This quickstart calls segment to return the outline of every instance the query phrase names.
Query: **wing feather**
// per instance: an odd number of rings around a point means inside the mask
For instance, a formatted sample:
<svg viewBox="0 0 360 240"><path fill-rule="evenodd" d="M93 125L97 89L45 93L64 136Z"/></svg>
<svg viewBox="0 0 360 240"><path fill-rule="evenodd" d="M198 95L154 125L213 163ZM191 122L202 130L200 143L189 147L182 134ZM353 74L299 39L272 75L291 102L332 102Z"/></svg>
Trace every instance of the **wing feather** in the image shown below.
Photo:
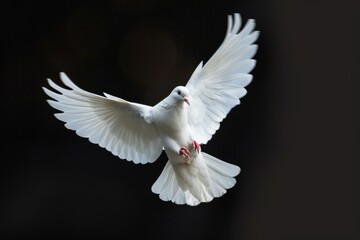
<svg viewBox="0 0 360 240"><path fill-rule="evenodd" d="M97 144L111 152L116 156L138 163L143 163L154 162L160 155L163 147L155 126L151 121L151 113L152 107L144 105L129 102L111 95L104 93L105 97L88 92L78 87L67 77L65 73L60 73L61 80L68 89L61 87L48 78L48 85L59 93L57 93L44 87L43 90L52 100L47 100L50 106L62 112L54 114L57 119L65 122L65 127L76 132L79 136L88 138L90 142Z"/></svg>
<svg viewBox="0 0 360 240"><path fill-rule="evenodd" d="M203 66L202 62L198 65L186 86L189 90L191 97L191 106L188 110L189 124L194 136L199 143L205 144L220 127L220 123L234 106L240 104L240 98L246 95L247 92L245 88L252 80L252 75L248 73L254 68L256 62L253 58L257 51L257 47L254 43L257 39L259 35L259 31L254 31L255 25L255 20L249 19L241 31L241 19L240 14L234 14L233 18L229 14L228 21L227 31L223 42L218 49L205 65Z"/></svg>

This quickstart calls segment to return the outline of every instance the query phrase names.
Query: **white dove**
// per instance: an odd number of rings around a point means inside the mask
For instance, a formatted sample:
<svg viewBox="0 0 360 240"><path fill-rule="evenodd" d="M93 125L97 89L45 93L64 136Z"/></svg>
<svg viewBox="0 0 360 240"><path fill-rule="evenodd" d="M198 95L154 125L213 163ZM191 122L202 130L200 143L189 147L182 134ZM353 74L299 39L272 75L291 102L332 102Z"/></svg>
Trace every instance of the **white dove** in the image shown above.
<svg viewBox="0 0 360 240"><path fill-rule="evenodd" d="M64 73L60 73L61 80L69 89L62 88L48 78L48 84L59 93L55 92L43 87L46 94L55 100L48 100L49 105L63 113L55 113L56 118L66 123L65 127L75 131L79 136L84 137L106 149L116 156L126 160L144 164L154 162L164 149L169 160L159 177L152 187L152 191L159 195L160 199L180 204L197 205L202 202L209 202L215 197L219 197L226 193L226 190L234 186L236 182L235 178L240 172L240 167L227 163L201 151L200 144L206 144L220 127L220 123L232 108L240 103L239 99L246 94L245 86L251 82L252 76L249 72L254 68L256 61L252 59L257 50L257 45L253 44L258 37L259 32L254 30L255 20L249 20L240 32L241 18L238 13L228 17L228 26L225 39L219 48L205 65L200 63L185 86L178 86L164 99L153 107L131 102L105 93L101 96L85 91L74 84Z"/></svg>

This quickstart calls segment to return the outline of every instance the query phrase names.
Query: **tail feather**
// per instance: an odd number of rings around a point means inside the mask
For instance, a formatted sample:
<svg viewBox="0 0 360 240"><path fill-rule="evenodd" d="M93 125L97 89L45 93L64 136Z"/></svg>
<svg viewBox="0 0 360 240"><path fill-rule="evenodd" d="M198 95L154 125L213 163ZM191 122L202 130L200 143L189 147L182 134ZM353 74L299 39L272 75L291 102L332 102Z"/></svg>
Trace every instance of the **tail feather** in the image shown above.
<svg viewBox="0 0 360 240"><path fill-rule="evenodd" d="M208 168L209 174L211 177L212 181L212 185L211 189L217 189L216 186L221 188L225 191L222 195L227 191L225 189L233 188L232 187L236 184L236 180L234 177L238 175L240 173L240 169L238 166L225 162L210 155L205 153L203 153L204 158L207 160L206 163Z"/></svg>
<svg viewBox="0 0 360 240"><path fill-rule="evenodd" d="M165 167L159 177L153 185L152 190L154 193L159 194L160 199L164 201L171 201L177 204L187 204L193 206L200 204L202 202L209 202L215 197L219 197L226 193L226 190L234 186L236 182L234 177L240 173L240 169L238 166L225 162L206 153L202 152L194 159L193 158L192 166L182 165L176 165L177 171L174 171L174 168L170 161L167 162ZM197 175L193 175L195 167L198 167ZM192 179L181 179L181 177L185 178L185 176ZM183 175L187 170L189 174ZM182 176L176 173L182 173Z"/></svg>
<svg viewBox="0 0 360 240"><path fill-rule="evenodd" d="M151 189L153 193L159 194L160 199L164 201L171 201L179 205L186 204L193 206L197 205L201 202L192 195L189 190L183 191L178 183L175 173L169 160L165 166L162 172L157 180L153 185Z"/></svg>

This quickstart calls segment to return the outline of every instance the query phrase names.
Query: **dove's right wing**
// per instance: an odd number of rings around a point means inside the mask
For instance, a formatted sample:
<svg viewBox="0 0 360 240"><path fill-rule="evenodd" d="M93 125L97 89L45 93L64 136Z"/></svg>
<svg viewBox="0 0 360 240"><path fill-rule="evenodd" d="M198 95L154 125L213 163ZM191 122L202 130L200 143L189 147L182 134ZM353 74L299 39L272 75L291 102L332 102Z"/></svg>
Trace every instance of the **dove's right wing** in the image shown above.
<svg viewBox="0 0 360 240"><path fill-rule="evenodd" d="M71 89L63 88L57 85L48 78L49 85L62 94L55 93L46 88L43 88L46 94L55 100L48 100L48 103L54 108L63 112L54 115L60 120L66 122L65 126L69 129L75 130L78 135L82 137L88 138L90 142L98 144L120 158L144 164L149 162L153 162L160 156L163 146L160 138L151 118L151 111L152 107L144 105L129 102L119 98L106 94L105 97L90 93L77 87L63 72L60 75L62 82Z"/></svg>

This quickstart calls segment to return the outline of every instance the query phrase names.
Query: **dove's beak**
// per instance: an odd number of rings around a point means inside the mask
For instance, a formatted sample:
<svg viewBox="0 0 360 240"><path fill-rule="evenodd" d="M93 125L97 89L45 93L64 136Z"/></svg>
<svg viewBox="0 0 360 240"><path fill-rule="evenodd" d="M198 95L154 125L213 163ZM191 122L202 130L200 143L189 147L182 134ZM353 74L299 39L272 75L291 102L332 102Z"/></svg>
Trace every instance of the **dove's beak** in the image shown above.
<svg viewBox="0 0 360 240"><path fill-rule="evenodd" d="M189 105L190 105L189 100L189 98L185 96L184 98L183 96L184 101Z"/></svg>

